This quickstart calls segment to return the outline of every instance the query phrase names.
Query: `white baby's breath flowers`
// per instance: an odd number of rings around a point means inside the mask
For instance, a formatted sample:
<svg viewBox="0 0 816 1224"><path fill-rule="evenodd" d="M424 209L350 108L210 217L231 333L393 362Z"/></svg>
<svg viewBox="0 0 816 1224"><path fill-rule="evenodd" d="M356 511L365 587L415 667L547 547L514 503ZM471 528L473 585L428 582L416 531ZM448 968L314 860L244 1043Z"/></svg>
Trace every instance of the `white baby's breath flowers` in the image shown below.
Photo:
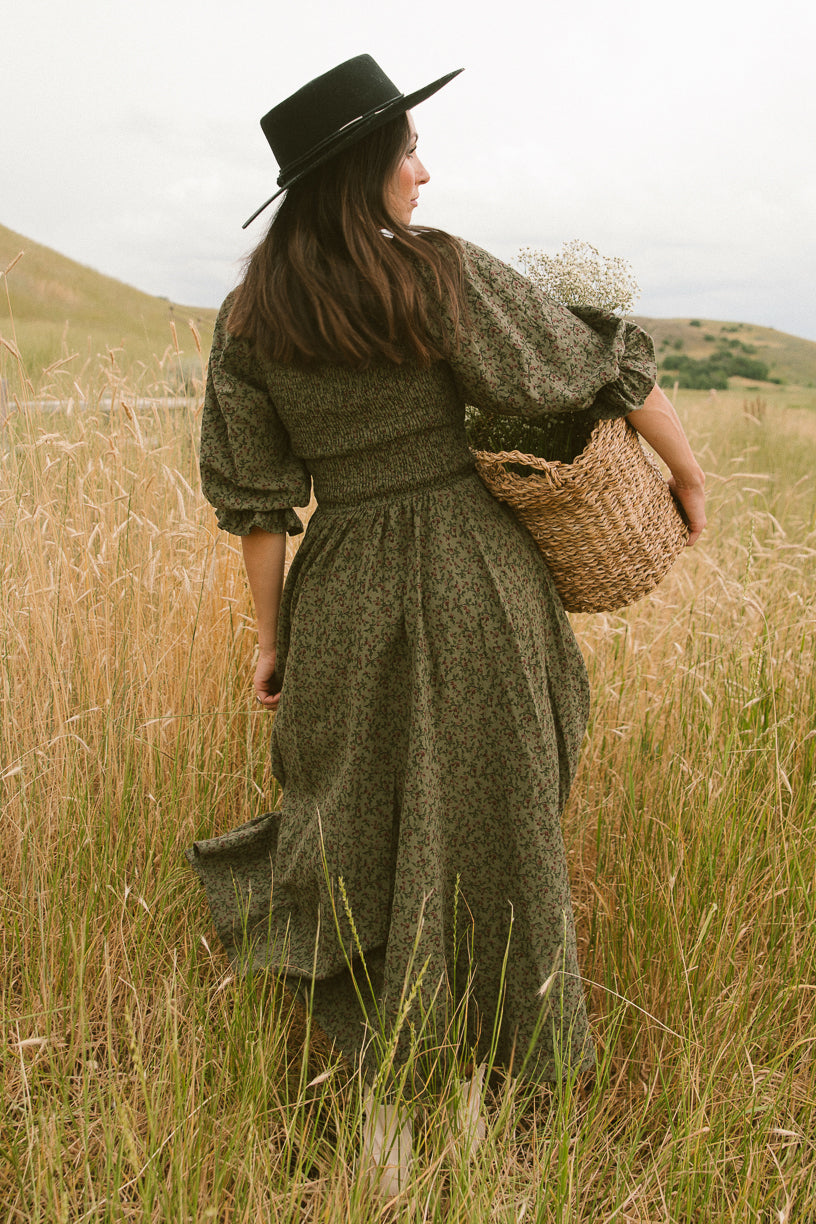
<svg viewBox="0 0 816 1224"><path fill-rule="evenodd" d="M631 312L639 296L640 290L631 265L624 258L604 256L593 246L579 238L565 243L555 254L549 255L537 247L520 247L517 258L525 275L539 288L551 297L567 306L586 306L624 314Z"/></svg>

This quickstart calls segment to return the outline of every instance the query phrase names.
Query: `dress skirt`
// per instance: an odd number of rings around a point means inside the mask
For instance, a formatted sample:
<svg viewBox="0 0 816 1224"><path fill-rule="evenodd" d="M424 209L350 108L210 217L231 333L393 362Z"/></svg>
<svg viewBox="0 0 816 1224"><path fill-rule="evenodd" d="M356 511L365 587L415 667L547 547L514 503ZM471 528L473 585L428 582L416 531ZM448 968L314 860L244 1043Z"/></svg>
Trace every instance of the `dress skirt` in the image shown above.
<svg viewBox="0 0 816 1224"><path fill-rule="evenodd" d="M279 621L278 668L284 687L272 731L272 768L283 787L282 806L221 837L197 842L188 855L207 893L216 928L231 957L244 968L278 968L309 991L317 1020L345 1055L372 1070L387 1050L397 1066L435 1025L452 1025L463 1056L487 1057L540 1080L592 1064L560 817L572 781L588 714L588 688L583 660L543 559L526 531L467 466L405 487L320 501L286 579Z"/></svg>

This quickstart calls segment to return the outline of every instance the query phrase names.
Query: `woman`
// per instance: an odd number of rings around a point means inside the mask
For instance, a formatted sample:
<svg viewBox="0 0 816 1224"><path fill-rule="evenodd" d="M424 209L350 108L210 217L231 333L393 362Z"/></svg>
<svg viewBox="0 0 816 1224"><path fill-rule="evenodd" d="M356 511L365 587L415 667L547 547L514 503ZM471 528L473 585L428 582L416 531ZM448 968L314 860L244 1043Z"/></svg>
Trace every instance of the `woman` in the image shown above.
<svg viewBox="0 0 816 1224"><path fill-rule="evenodd" d="M261 124L282 169L278 183L286 195L215 327L202 431L201 480L223 528L239 535L258 620L257 700L276 715L272 733L273 772L284 786L282 808L191 852L227 951L257 967L279 966L308 986L317 1018L346 1054L374 1069L385 1056L402 1065L421 1016L458 1016L462 1058L487 1056L543 1079L592 1064L560 823L587 720L588 694L583 661L544 562L526 531L476 477L464 430L464 405L527 417L592 408L598 418L627 415L668 464L695 541L704 525L703 478L671 406L656 386L652 344L637 327L610 315L596 331L489 254L444 233L412 227L420 190L427 181L410 110L455 77L455 72L405 97L368 56L360 56L317 78L267 114ZM302 530L292 507L307 504L312 484L318 504L283 588L285 533Z"/></svg>

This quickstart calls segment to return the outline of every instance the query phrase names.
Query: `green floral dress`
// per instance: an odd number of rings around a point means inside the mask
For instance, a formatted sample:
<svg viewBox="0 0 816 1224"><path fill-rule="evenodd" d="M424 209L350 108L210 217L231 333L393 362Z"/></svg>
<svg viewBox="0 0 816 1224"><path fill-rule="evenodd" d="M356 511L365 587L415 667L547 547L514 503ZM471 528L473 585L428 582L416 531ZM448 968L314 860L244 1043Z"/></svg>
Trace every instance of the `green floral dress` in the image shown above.
<svg viewBox="0 0 816 1224"><path fill-rule="evenodd" d="M372 1032L402 1022L396 1057L404 1059L425 1011L432 1019L468 1007L460 1032L480 1058L493 1044L496 1058L541 1079L593 1061L580 978L560 817L572 780L587 719L589 696L583 660L545 564L528 534L476 476L464 429L464 405L528 417L592 409L597 418L627 414L642 403L656 378L651 340L632 323L592 311L587 321L541 294L523 277L484 251L463 242L470 326L454 358L425 368L384 363L362 372L332 366L305 370L261 360L225 330L230 298L220 312L211 355L201 440L202 489L230 533L301 531L293 506L306 505L312 485L318 505L285 583L279 623L278 666L284 688L272 728L272 770L284 787L282 806L225 835L196 842L188 855L206 890L216 928L230 956L244 967L278 967L308 987L318 1021L350 1059L376 1060ZM404 1016L405 986L414 999Z"/></svg>

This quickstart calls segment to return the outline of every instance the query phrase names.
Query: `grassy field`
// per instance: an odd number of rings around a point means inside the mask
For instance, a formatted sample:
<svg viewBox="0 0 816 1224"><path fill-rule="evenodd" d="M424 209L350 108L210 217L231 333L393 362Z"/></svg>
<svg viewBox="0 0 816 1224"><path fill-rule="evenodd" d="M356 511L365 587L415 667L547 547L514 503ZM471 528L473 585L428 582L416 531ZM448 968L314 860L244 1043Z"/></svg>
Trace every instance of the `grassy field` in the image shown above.
<svg viewBox="0 0 816 1224"><path fill-rule="evenodd" d="M9 275L0 279L0 334L5 339L7 357L11 346L19 352L24 368L38 373L51 366L68 394L91 394L127 369L130 385L156 393L161 383L174 390L194 374L194 362L179 364L177 349L186 347L190 324L197 330L206 351L209 347L216 311L186 306L144 293L99 273L0 225L0 275L8 269ZM19 365L13 360L1 374L10 392L21 390Z"/></svg>
<svg viewBox="0 0 816 1224"><path fill-rule="evenodd" d="M176 407L141 405L123 375L109 404L98 391L51 412L12 402L0 436L2 723L0 727L0 1007L3 1107L0 1122L0 1219L17 1224L94 1221L371 1221L382 1213L352 1176L360 1110L358 1086L275 979L236 982L214 940L205 904L181 854L194 838L220 832L276 804L277 792L266 765L269 720L251 701L252 611L235 541L219 532L198 491L195 453L201 387ZM451 1149L440 1108L425 1100L416 1115L421 1140L410 1185L383 1217L409 1221L801 1222L815 1219L816 1151L816 393L788 389L681 395L678 407L709 474L710 528L654 595L620 615L574 618L594 686L592 722L565 824L581 949L599 1058L598 1079L534 1092L498 1076L489 1096L487 1140L470 1166Z"/></svg>

